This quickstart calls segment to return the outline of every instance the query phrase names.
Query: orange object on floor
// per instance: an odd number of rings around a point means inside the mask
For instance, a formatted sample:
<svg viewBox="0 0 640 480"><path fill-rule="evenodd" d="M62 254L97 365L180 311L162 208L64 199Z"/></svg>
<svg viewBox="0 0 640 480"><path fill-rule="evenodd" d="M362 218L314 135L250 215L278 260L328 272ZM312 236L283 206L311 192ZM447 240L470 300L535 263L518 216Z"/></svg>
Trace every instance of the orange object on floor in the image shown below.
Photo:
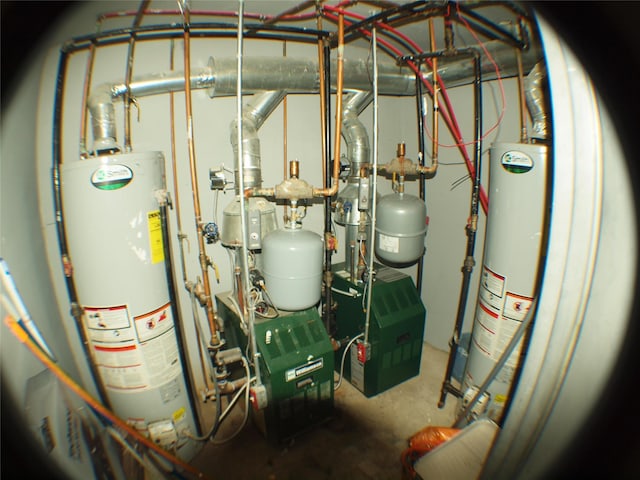
<svg viewBox="0 0 640 480"><path fill-rule="evenodd" d="M415 461L434 448L453 437L461 431L462 429L446 427L427 426L412 436L409 440L409 447L402 452L401 459L403 470L403 479L408 480L414 479L418 476L413 467Z"/></svg>

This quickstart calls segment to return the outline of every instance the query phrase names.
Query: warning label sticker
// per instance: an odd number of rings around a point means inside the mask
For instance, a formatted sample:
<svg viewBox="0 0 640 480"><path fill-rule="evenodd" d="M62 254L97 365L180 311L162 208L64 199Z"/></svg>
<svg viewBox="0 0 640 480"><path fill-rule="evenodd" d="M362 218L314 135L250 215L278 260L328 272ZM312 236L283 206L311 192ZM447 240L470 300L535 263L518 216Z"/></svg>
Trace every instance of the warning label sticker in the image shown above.
<svg viewBox="0 0 640 480"><path fill-rule="evenodd" d="M399 252L399 237L393 237L382 234L379 234L378 245L381 250L386 252L395 253Z"/></svg>
<svg viewBox="0 0 640 480"><path fill-rule="evenodd" d="M106 307L84 307L88 328L100 330L109 329L120 329L130 327L128 309L124 304L120 306Z"/></svg>
<svg viewBox="0 0 640 480"><path fill-rule="evenodd" d="M96 363L106 388L124 392L136 392L162 387L161 397L166 401L170 401L180 393L180 385L177 381L182 369L170 302L149 312L135 317L131 323L127 306L93 307L85 308L89 335Z"/></svg>
<svg viewBox="0 0 640 480"><path fill-rule="evenodd" d="M84 307L86 323L89 338L93 341L103 343L121 343L127 341L131 341L135 339L135 335L133 331L127 306L125 305L102 307Z"/></svg>
<svg viewBox="0 0 640 480"><path fill-rule="evenodd" d="M135 325L138 338L141 343L146 342L161 335L173 327L173 323L174 325L170 303L168 303L163 306L147 314L135 317Z"/></svg>
<svg viewBox="0 0 640 480"><path fill-rule="evenodd" d="M135 317L134 321L145 363L149 373L149 381L152 388L163 385L177 377L181 371L178 346L170 302L148 313Z"/></svg>
<svg viewBox="0 0 640 480"><path fill-rule="evenodd" d="M507 292L504 307L503 316L517 321L522 322L532 303L533 298L531 297L519 295L511 292Z"/></svg>
<svg viewBox="0 0 640 480"><path fill-rule="evenodd" d="M489 292L495 296L502 298L504 294L505 281L505 277L494 272L488 268L484 264L482 273L481 286Z"/></svg>
<svg viewBox="0 0 640 480"><path fill-rule="evenodd" d="M149 374L150 387L154 388L160 386L176 378L181 372L181 365L179 357L179 352L175 333L175 329L171 329L162 335L142 344L141 347Z"/></svg>
<svg viewBox="0 0 640 480"><path fill-rule="evenodd" d="M476 314L476 325L473 330L473 340L479 351L488 358L496 359L500 357L524 318L532 303L533 298L506 291L507 285L506 277L495 272L483 265L482 279L479 291L479 299ZM523 341L521 340L508 359L500 375L507 376L512 375L522 348Z"/></svg>
<svg viewBox="0 0 640 480"><path fill-rule="evenodd" d="M97 365L106 388L122 391L138 391L148 389L148 381L146 371L141 353L135 344L130 343L128 344L116 346L112 345L93 345Z"/></svg>
<svg viewBox="0 0 640 480"><path fill-rule="evenodd" d="M161 262L164 260L164 250L160 212L156 210L147 213L149 237L151 256L151 260L153 264Z"/></svg>
<svg viewBox="0 0 640 480"><path fill-rule="evenodd" d="M499 327L498 321L499 315L489 309L479 301L476 313L476 320L479 328L474 328L473 333L473 340L480 350L486 355L490 357L492 352L495 348L496 334Z"/></svg>

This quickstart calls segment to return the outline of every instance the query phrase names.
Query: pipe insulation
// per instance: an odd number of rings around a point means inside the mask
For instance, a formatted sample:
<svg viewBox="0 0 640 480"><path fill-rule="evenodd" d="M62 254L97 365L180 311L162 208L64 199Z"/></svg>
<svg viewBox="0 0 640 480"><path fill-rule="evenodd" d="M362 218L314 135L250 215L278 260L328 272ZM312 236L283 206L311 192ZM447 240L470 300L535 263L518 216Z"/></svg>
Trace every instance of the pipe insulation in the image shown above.
<svg viewBox="0 0 640 480"><path fill-rule="evenodd" d="M547 72L543 62L538 62L531 70L527 76L524 83L526 100L527 107L531 116L533 124L532 127L532 138L543 140L548 139L549 133L549 118L545 104L545 97L544 90L546 87L546 80Z"/></svg>
<svg viewBox="0 0 640 480"><path fill-rule="evenodd" d="M114 101L128 93L133 98L185 90L185 72L171 71L136 77L129 83L104 84L94 89L87 102L92 118L95 151L118 149L115 127L115 114ZM248 57L243 60L242 79L242 94L249 94L264 91L284 90L288 93L318 93L320 86L319 70L316 59L288 57ZM208 89L210 97L237 95L237 60L232 58L210 58L208 66L192 72L189 78L191 89ZM415 96L415 73L408 67L389 62L378 62L379 95ZM471 83L474 78L473 60L468 58L452 58L442 57L438 63L438 74L449 88ZM344 59L344 90L371 90L371 62L366 59ZM499 41L492 41L484 44L498 66L502 78L517 75L517 60L514 48ZM523 68L528 71L543 58L541 47L532 47L522 53ZM496 71L489 61L483 63L482 77L488 81L496 78ZM330 83L334 92L336 81L336 60L332 60ZM424 78L430 81L433 73L425 67Z"/></svg>

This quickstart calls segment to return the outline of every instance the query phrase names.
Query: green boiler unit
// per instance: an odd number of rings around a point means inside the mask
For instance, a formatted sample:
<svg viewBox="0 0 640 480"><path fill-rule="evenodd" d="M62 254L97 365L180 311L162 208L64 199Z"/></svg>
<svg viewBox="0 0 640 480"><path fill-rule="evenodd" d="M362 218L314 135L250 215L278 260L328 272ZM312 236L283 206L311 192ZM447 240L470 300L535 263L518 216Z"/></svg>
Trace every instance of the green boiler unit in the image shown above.
<svg viewBox="0 0 640 480"><path fill-rule="evenodd" d="M278 317L270 319L256 317L255 326L257 348L259 352L260 370L263 384L266 388L268 402L265 408L253 412L254 423L272 443L281 443L327 420L333 414L334 396L334 357L332 345L316 308L312 307L301 311L289 312L281 310ZM216 295L219 316L224 320L226 337L231 347L238 346L244 350L247 346L247 337L240 326L240 320L227 294Z"/></svg>
<svg viewBox="0 0 640 480"><path fill-rule="evenodd" d="M358 357L357 342L352 343L344 359L343 377L347 380L367 397L372 397L393 387L419 374L425 325L426 311L411 277L389 267L376 264L376 272L372 286L371 309L369 329L369 357L363 364ZM342 358L349 341L365 331L366 314L364 309L367 299L363 297L366 284L362 282L352 282L343 262L333 266L334 279L332 287L337 305L335 339L341 341L342 345L335 353L335 371L340 372Z"/></svg>

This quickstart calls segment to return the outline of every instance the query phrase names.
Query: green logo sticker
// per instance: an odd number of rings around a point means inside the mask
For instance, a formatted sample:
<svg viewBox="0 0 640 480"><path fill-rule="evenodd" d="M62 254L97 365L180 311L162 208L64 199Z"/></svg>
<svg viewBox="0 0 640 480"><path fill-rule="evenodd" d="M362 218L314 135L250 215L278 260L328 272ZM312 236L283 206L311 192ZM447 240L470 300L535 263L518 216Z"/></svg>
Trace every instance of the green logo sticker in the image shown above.
<svg viewBox="0 0 640 480"><path fill-rule="evenodd" d="M93 186L101 190L116 190L124 187L130 183L133 177L133 171L124 165L104 165L94 171L91 177L91 182Z"/></svg>
<svg viewBox="0 0 640 480"><path fill-rule="evenodd" d="M531 157L523 152L511 150L504 153L501 158L501 162L504 169L511 173L515 173L519 174L528 172L533 168L534 164Z"/></svg>

